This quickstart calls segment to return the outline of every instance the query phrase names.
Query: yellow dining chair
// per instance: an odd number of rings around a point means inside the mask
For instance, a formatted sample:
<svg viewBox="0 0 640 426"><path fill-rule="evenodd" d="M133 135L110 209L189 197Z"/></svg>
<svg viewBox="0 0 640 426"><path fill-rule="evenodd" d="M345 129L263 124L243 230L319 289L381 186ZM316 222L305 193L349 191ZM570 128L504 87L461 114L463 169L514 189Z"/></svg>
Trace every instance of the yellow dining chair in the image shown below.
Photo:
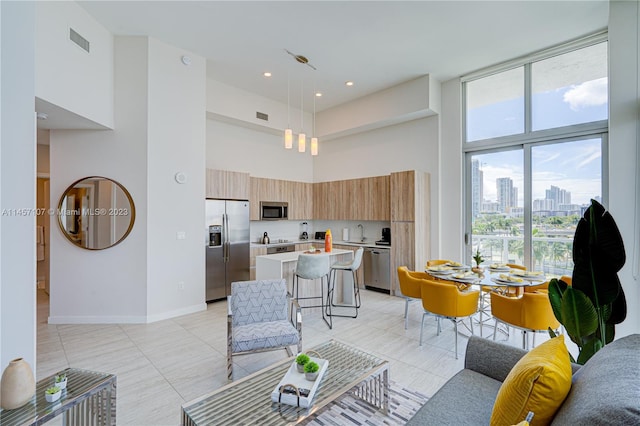
<svg viewBox="0 0 640 426"><path fill-rule="evenodd" d="M411 271L405 266L401 266L397 268L398 276L401 294L405 299L405 312L404 316L405 320L405 331L408 327L408 307L410 301L420 300L421 296L421 280L430 278L430 276L423 272L415 271Z"/></svg>
<svg viewBox="0 0 640 426"><path fill-rule="evenodd" d="M434 260L428 260L427 262L427 266L437 266L446 264L452 261L448 260L440 259L436 259Z"/></svg>
<svg viewBox="0 0 640 426"><path fill-rule="evenodd" d="M440 319L444 318L452 321L454 325L455 337L455 347L456 359L458 359L458 335L457 324L465 318L469 317L470 321L470 330L473 335L473 321L470 317L478 310L479 290L467 291L462 291L454 284L440 281L426 280L421 280L421 294L422 304L425 311L422 318L420 337L420 345L422 345L422 341L424 325L424 320L427 315L434 315L437 319L437 335L439 335L441 330Z"/></svg>
<svg viewBox="0 0 640 426"><path fill-rule="evenodd" d="M517 298L506 296L492 291L491 296L491 307L495 322L495 329L497 330L498 322L502 322L508 326L512 326L521 330L523 335L523 349L528 349L528 332L533 332L533 346L535 346L535 332L542 332L546 333L548 329L559 330L560 324L554 315L548 298L548 294L544 293L524 293L521 297ZM496 335L494 330L494 341Z"/></svg>

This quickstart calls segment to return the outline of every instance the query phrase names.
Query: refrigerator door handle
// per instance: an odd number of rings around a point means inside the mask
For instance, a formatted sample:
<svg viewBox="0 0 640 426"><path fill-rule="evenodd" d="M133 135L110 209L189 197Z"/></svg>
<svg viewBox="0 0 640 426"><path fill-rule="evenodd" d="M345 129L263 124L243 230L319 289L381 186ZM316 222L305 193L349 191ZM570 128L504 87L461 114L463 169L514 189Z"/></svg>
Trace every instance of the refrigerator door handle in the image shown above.
<svg viewBox="0 0 640 426"><path fill-rule="evenodd" d="M229 262L229 239L228 220L228 216L227 214L223 214L223 223L224 237L223 235L224 241L223 246L224 246L223 250L223 254L224 262Z"/></svg>

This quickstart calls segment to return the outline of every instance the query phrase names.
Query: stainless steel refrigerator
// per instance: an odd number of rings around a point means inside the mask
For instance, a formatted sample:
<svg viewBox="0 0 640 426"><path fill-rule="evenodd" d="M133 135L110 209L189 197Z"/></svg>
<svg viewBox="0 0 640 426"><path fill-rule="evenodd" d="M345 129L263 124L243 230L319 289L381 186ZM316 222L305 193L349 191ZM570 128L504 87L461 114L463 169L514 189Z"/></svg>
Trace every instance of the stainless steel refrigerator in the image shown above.
<svg viewBox="0 0 640 426"><path fill-rule="evenodd" d="M206 199L206 242L205 246L206 254L206 301L210 301L224 298L230 294L232 282L249 280L249 244L250 236L249 201L220 200Z"/></svg>

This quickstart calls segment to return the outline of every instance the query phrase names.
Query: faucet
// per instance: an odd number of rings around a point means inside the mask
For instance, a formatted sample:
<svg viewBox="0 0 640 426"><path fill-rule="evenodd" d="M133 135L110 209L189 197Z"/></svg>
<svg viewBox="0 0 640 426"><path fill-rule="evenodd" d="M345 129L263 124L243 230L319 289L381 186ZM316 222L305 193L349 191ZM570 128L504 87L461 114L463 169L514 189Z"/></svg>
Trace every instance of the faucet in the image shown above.
<svg viewBox="0 0 640 426"><path fill-rule="evenodd" d="M364 228L362 224L358 224L357 227L361 229L361 242L364 242L365 240L364 232Z"/></svg>

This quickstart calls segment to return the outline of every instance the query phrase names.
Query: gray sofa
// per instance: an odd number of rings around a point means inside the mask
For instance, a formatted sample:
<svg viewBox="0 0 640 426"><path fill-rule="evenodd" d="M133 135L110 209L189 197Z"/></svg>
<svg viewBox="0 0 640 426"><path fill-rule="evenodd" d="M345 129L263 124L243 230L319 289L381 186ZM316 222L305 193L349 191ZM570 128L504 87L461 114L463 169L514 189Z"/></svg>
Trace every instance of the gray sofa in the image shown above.
<svg viewBox="0 0 640 426"><path fill-rule="evenodd" d="M573 365L574 371L571 390L553 420L552 425L640 425L640 333L617 339L598 352L583 366ZM468 341L464 368L435 393L407 424L412 425L489 425L493 406L499 388L511 369L526 352L524 350L486 339L473 336Z"/></svg>

